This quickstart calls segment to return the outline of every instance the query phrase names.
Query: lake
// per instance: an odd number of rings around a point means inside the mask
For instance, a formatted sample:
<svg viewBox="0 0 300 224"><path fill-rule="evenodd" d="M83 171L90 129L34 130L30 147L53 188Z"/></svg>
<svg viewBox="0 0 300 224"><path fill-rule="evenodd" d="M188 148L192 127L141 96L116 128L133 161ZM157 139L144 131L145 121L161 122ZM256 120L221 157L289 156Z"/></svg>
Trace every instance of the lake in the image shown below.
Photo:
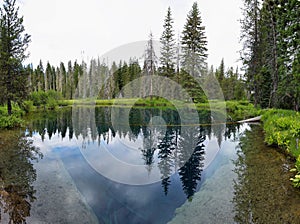
<svg viewBox="0 0 300 224"><path fill-rule="evenodd" d="M0 132L0 223L7 223L11 220L16 223L91 223L218 223L300 223L300 192L292 187L289 179L292 175L288 170L293 167L293 162L276 148L268 147L263 143L263 133L260 124L236 124L210 123L210 116L205 115L197 116L197 112L190 109L174 110L169 109L100 107L74 107L64 110L34 114L29 117L27 127L22 129Z"/></svg>

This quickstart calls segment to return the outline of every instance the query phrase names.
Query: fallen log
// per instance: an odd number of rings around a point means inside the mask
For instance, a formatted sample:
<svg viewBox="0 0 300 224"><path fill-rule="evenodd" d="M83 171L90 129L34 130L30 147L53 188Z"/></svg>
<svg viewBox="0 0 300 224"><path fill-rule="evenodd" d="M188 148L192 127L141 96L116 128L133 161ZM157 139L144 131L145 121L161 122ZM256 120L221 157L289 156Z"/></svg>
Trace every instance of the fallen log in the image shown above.
<svg viewBox="0 0 300 224"><path fill-rule="evenodd" d="M252 122L256 122L260 121L262 116L259 116L252 118L239 121L237 122L240 123L245 123Z"/></svg>

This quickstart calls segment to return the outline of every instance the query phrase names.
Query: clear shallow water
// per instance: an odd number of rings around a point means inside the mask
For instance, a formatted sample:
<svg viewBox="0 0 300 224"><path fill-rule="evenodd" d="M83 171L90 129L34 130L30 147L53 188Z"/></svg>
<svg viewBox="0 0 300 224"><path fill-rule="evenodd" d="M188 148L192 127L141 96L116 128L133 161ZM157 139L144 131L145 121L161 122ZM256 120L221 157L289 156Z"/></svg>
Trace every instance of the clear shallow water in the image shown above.
<svg viewBox="0 0 300 224"><path fill-rule="evenodd" d="M117 119L111 122L111 108L96 108L95 112L87 107L32 117L26 130L27 140L32 140L32 145L40 149L30 157L26 154L22 160L29 171L19 174L24 180L14 183L13 181L18 175L10 177L10 181L5 182L6 187L0 188L2 205L9 204L4 192L9 192L8 186L29 186L23 191L21 199L28 203L18 210L27 209L25 213L19 215L31 223L172 223L299 223L299 192L290 187L288 168L291 164L283 155L263 144L262 133L260 127L247 125L181 126L183 118L186 114L166 110L150 109L119 109ZM6 133L0 133L2 159L0 163L1 175L5 175L2 167L9 161L16 170L20 169L20 161L3 149L13 142L21 142L15 137L25 130L20 130L11 136ZM128 124L121 116L129 113ZM2 222L9 219L9 215L2 215ZM10 206L8 210L16 210L15 206Z"/></svg>

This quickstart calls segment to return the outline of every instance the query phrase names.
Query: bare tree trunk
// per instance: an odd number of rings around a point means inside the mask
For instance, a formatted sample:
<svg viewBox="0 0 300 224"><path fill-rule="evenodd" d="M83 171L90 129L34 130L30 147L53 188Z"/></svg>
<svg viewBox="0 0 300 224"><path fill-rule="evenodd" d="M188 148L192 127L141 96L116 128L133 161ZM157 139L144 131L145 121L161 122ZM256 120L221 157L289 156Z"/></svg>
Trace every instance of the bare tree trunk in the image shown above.
<svg viewBox="0 0 300 224"><path fill-rule="evenodd" d="M8 96L7 101L7 107L8 115L11 115L12 113L12 107L10 98Z"/></svg>

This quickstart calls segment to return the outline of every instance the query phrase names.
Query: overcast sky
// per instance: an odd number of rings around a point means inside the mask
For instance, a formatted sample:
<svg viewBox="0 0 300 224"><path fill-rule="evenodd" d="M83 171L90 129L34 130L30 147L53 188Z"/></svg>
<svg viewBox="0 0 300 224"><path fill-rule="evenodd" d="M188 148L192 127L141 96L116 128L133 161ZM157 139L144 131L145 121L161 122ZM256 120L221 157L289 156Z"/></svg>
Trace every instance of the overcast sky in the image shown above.
<svg viewBox="0 0 300 224"><path fill-rule="evenodd" d="M70 60L78 60L95 58L104 54L112 49L122 45L137 41L147 40L151 30L155 39L159 40L163 29L163 22L169 5L173 15L175 31L181 35L182 30L188 13L191 9L194 0L75 0L19 0L20 6L20 15L24 15L24 23L26 32L31 35L31 42L29 46L30 58L26 61L34 64L35 68L41 58L44 64L48 61L53 65L57 65L62 61L65 63ZM239 43L240 25L238 21L241 17L241 0L197 0L206 32L208 43L208 61L209 65L219 66L221 59L224 58L226 67L240 65L238 61L239 56L238 52L241 48Z"/></svg>

